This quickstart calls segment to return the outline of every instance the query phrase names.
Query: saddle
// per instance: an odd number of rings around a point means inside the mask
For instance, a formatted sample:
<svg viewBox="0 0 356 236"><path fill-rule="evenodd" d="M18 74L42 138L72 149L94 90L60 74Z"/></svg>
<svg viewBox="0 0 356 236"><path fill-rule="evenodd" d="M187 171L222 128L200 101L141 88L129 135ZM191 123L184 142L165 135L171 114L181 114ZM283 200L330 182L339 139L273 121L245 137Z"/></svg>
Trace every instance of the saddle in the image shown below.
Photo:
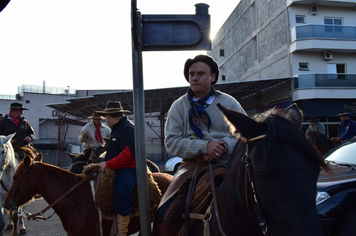
<svg viewBox="0 0 356 236"><path fill-rule="evenodd" d="M96 189L95 194L95 201L96 207L100 209L103 218L108 220L112 220L113 213L113 189L115 178L115 171L111 169L105 168L101 169L98 177ZM162 197L162 193L154 179L151 172L147 168L148 185L149 189L150 207L152 209L156 209ZM131 218L139 215L139 210L138 195L137 186L135 185L133 192L134 197L133 201ZM87 175L99 164L89 164L88 166L84 167L83 174ZM155 211L151 211L152 217Z"/></svg>
<svg viewBox="0 0 356 236"><path fill-rule="evenodd" d="M32 144L27 146L20 146L14 143L13 146L14 151L15 153L15 157L20 161L27 155L28 155L32 158L34 158L35 157L36 149Z"/></svg>
<svg viewBox="0 0 356 236"><path fill-rule="evenodd" d="M188 177L179 188L177 192L177 198L173 202L168 209L165 214L164 221L166 225L170 228L175 231L179 230L181 236L185 234L185 220L184 218L188 193L189 188L192 181L192 176ZM204 167L199 172L197 176L195 189L190 206L190 215L198 215L211 204L212 200L212 194L211 189L209 167ZM217 164L212 166L215 186L217 189L222 183L226 173L226 169L222 164ZM193 225L194 219L190 219L190 225Z"/></svg>

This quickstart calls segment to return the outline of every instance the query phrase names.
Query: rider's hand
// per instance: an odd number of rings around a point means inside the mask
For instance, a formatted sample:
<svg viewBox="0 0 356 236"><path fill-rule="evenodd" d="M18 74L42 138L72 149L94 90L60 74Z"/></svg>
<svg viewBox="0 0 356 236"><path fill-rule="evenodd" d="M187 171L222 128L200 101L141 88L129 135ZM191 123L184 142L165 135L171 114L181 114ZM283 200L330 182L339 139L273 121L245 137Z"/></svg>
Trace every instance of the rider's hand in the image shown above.
<svg viewBox="0 0 356 236"><path fill-rule="evenodd" d="M100 168L102 168L106 167L106 162L104 161L99 164Z"/></svg>
<svg viewBox="0 0 356 236"><path fill-rule="evenodd" d="M27 136L27 137L24 138L23 141L29 143L31 142L31 138Z"/></svg>
<svg viewBox="0 0 356 236"><path fill-rule="evenodd" d="M207 145L207 153L205 155L211 156L209 157L212 158L218 159L224 154L225 150L223 144L226 142L220 141L209 141ZM204 161L207 157L205 159L203 155Z"/></svg>

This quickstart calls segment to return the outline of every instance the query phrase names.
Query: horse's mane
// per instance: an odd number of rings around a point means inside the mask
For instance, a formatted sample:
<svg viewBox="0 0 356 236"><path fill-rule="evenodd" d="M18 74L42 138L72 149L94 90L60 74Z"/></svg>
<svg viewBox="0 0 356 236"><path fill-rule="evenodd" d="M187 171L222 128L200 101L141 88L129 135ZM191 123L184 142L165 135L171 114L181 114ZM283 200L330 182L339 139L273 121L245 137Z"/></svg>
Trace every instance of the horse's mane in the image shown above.
<svg viewBox="0 0 356 236"><path fill-rule="evenodd" d="M269 153L270 148L274 148L276 144L276 139L280 139L299 150L306 156L315 160L327 173L331 174L332 172L329 166L325 162L323 158L319 155L312 144L308 141L303 133L293 124L288 120L279 114L278 114L276 109L272 109L264 113L257 114L254 118L256 122L263 126L267 128L266 144L262 153L266 154Z"/></svg>

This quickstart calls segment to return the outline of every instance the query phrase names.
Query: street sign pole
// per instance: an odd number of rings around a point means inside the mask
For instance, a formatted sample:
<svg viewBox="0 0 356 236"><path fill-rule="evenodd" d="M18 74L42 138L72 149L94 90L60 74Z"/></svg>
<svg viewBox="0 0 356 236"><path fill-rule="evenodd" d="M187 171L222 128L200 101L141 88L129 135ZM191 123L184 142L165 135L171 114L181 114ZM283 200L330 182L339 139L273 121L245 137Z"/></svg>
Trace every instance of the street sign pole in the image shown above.
<svg viewBox="0 0 356 236"><path fill-rule="evenodd" d="M210 16L208 12L209 5L205 4L196 4L196 15L142 15L137 10L136 0L131 0L132 59L133 79L133 98L135 126L135 148L137 176L137 182L139 205L141 229L141 236L147 236L151 235L151 220L147 174L144 118L145 110L143 79L142 51L204 50L211 50L210 31Z"/></svg>
<svg viewBox="0 0 356 236"><path fill-rule="evenodd" d="M151 220L149 200L149 196L147 174L145 137L144 116L145 112L144 101L143 70L142 63L142 56L141 27L140 19L141 17L140 12L137 12L136 5L136 0L132 0L131 12L132 16L132 57L133 81L133 99L134 109L135 131L135 147L137 178L137 187L139 199L139 206L141 230L141 236L149 236L151 233Z"/></svg>

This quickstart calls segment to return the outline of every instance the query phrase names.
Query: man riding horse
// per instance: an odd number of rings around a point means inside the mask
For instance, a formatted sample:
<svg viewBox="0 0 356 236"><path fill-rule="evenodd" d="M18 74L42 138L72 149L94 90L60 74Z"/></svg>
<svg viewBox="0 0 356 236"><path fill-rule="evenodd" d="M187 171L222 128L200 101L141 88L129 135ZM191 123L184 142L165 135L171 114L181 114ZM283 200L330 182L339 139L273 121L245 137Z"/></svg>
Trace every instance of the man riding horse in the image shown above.
<svg viewBox="0 0 356 236"><path fill-rule="evenodd" d="M20 150L21 147L27 147L34 151L34 147L30 144L35 138L35 134L34 130L28 121L22 116L24 110L30 110L26 108L25 109L22 103L15 102L10 105L10 112L4 118L0 120L0 135L4 135L6 136L11 134L16 133L12 139L12 143L15 152L15 156L20 160L26 155L22 152Z"/></svg>
<svg viewBox="0 0 356 236"><path fill-rule="evenodd" d="M100 155L104 150L105 142L105 138L109 138L110 137L111 129L106 125L102 123L102 119L105 117L99 115L97 111L94 111L92 115L87 118L92 119L92 120L84 126L79 134L78 139L79 141L83 143L83 151L84 153L87 149L91 150L89 151L94 150L97 157L101 156Z"/></svg>
<svg viewBox="0 0 356 236"><path fill-rule="evenodd" d="M174 102L169 111L165 127L165 144L168 152L175 156L182 157L182 161L181 166L175 174L172 182L161 200L156 216L153 235L174 235L174 232L165 224L164 219L165 212L176 197L178 188L193 172L197 165L201 168L208 166L208 160L219 159L226 163L230 156L236 143L236 136L229 133L229 128L217 106L220 103L229 108L245 114L244 110L236 99L229 95L220 91L214 90L213 85L218 81L219 72L218 65L212 57L205 55L199 55L192 59L188 59L185 64L184 69L184 74L185 78L190 85L188 92Z"/></svg>
<svg viewBox="0 0 356 236"><path fill-rule="evenodd" d="M130 111L123 109L120 102L116 101L108 101L105 109L98 113L104 115L107 123L112 130L110 137L109 143L107 146L107 152L103 162L99 164L101 168L108 168L115 171L115 175L113 197L114 212L116 215L119 236L126 236L128 232L128 226L130 222L130 217L132 213L133 195L133 191L136 181L136 164L135 149L134 128L134 124L124 115Z"/></svg>

